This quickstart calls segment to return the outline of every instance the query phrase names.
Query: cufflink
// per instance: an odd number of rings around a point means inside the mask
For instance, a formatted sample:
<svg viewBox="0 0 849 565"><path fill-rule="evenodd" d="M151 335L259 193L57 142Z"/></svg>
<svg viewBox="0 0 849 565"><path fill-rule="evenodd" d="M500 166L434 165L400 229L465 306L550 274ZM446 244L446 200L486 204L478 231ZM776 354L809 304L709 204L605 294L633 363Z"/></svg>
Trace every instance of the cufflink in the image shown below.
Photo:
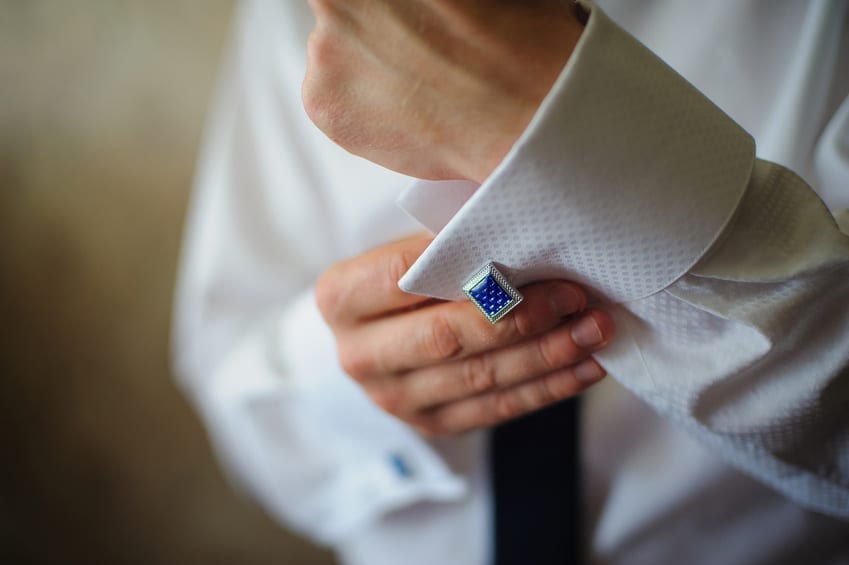
<svg viewBox="0 0 849 565"><path fill-rule="evenodd" d="M396 474L400 477L406 479L410 478L414 476L414 472L407 460L404 456L398 453L391 453L389 459L390 463Z"/></svg>
<svg viewBox="0 0 849 565"><path fill-rule="evenodd" d="M523 296L511 285L503 274L490 262L482 268L467 281L462 288L463 291L475 305L493 325L513 309L523 300Z"/></svg>

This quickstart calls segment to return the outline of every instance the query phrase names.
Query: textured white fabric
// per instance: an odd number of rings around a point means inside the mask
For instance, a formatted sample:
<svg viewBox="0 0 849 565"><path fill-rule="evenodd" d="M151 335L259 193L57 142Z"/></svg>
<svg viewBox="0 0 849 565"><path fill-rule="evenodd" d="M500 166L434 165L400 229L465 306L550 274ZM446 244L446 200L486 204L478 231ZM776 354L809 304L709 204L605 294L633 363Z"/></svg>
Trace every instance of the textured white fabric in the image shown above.
<svg viewBox="0 0 849 565"><path fill-rule="evenodd" d="M516 285L554 278L574 280L617 302L645 297L665 287L689 270L713 243L731 217L746 187L755 155L752 138L682 78L600 13L591 19L585 33L594 40L581 42L529 127L488 181L461 207L399 284L404 290L445 299L462 299L461 285L487 261L495 261ZM407 189L414 192L441 190L425 184ZM582 132L579 136L562 136L563 131ZM638 170L649 174L633 175Z"/></svg>
<svg viewBox="0 0 849 565"><path fill-rule="evenodd" d="M593 388L585 397L583 440L590 561L601 563L847 563L847 524L806 509L847 516L846 375L837 375L848 359L846 242L823 205L794 174L752 158L751 149L728 157L752 167L741 187L731 174L704 172L722 185L689 194L699 209L646 224L627 189L598 182L596 173L633 184L651 198L649 178L668 179L667 164L708 162L700 155L676 155L676 149L702 147L679 130L674 143L663 144L665 128L626 106L644 90L621 91L613 75L600 82L576 119L615 130L597 133L599 144L616 137L616 122L592 110L594 102L619 101L614 114L648 136L633 142L666 150L643 164L623 153L617 167L599 165L599 155L580 155L583 132L557 119L583 91L571 79L587 59L629 76L631 55L654 77L670 71L613 27L604 32L610 50L593 48L602 20L595 15L578 51L520 145L469 201L475 187L435 183L402 198L440 237L428 253L454 246L473 263L490 253L462 251L462 228L477 221L464 205L468 201L490 209L490 194L512 199L530 179L550 188L573 187L576 175L600 190L611 190L616 221L603 233L610 254L626 249L644 261L653 229L682 229L661 250L653 283L632 295L625 282L642 285L639 263L622 274L585 248L570 270L601 264L578 274L619 305L610 305L618 324L618 339L599 357L615 377ZM175 324L176 371L203 415L226 469L277 517L317 540L335 545L346 564L488 563L490 542L484 433L430 443L371 405L336 365L332 341L311 301L310 284L329 264L420 228L393 203L409 179L371 165L336 148L304 117L299 97L305 41L312 24L306 3L260 0L243 4L206 142L186 238ZM613 0L602 3L611 15L756 138L758 156L791 166L837 210L849 199L849 96L847 2L763 4L659 0L637 3ZM514 232L492 230L493 250L529 234L548 209L543 201ZM693 183L658 186L666 194L648 216L661 217ZM680 84L675 91L693 102L696 116L716 112L706 100ZM748 138L720 114L714 114L732 145ZM480 265L459 263L444 276L460 280ZM654 100L647 108L689 111L676 100ZM728 226L734 198L700 200L713 191L742 198ZM558 229L545 236L565 254ZM514 275L536 279L533 268Z"/></svg>
<svg viewBox="0 0 849 565"><path fill-rule="evenodd" d="M553 278L576 280L595 290L602 301L626 302L615 310L620 326L615 346L596 355L610 373L665 415L691 428L694 434L725 452L729 459L801 503L835 515L849 517L849 477L833 480L802 464L809 457L835 468L849 467L849 421L822 423L818 434L841 446L828 457L809 453L822 447L795 444L805 421L820 418L824 388L845 386L837 375L849 358L849 239L838 228L829 211L799 177L774 164L758 160L753 172L751 139L675 73L597 10L591 17L582 41L538 115L497 171L466 201L400 282L402 289L439 298L457 299L461 285L487 260L495 260L515 285ZM769 367L779 351L771 338L799 329L812 308L826 306L811 323L833 324L830 336L795 353L796 366L787 376L785 364ZM696 284L697 293L678 291L694 285L693 276L699 275L756 283L777 283L776 287L735 285L728 290L724 309L704 300L713 283ZM747 388L758 398L747 403L736 397L720 410L713 400L732 374L737 382L754 381ZM691 269L722 231L744 193L747 200L735 221L741 229L732 230L702 267ZM806 365L817 371L800 380L797 371ZM434 193L439 182L409 189ZM819 292L820 300L812 305L801 297ZM691 275L673 284L687 270Z"/></svg>

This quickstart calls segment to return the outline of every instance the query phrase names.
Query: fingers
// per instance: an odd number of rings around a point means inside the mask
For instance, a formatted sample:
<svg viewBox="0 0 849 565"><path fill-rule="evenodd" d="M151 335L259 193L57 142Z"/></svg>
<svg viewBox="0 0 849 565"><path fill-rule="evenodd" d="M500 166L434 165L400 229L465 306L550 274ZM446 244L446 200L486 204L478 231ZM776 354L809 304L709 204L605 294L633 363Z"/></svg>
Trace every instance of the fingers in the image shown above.
<svg viewBox="0 0 849 565"><path fill-rule="evenodd" d="M323 274L316 285L316 299L320 311L331 327L347 326L361 320L370 319L398 310L426 302L429 298L405 293L398 288L397 282L424 250L432 238L425 236L417 236L386 245L350 260L336 264Z"/></svg>
<svg viewBox="0 0 849 565"><path fill-rule="evenodd" d="M604 376L605 372L590 355L607 344L613 336L613 319L601 310L584 311L587 298L582 288L566 281L547 281L523 287L524 301L496 325L490 324L470 302L439 302L401 292L396 283L429 244L431 238L420 236L391 244L332 267L317 283L316 296L320 310L336 336L340 364L363 388L376 404L429 435L450 434L502 422L578 393Z"/></svg>
<svg viewBox="0 0 849 565"><path fill-rule="evenodd" d="M532 339L504 348L486 352L450 364L431 367L403 376L396 386L405 393L404 405L397 408L410 412L428 408L499 389L505 389L545 374L551 374L575 365L606 344L612 336L613 326L610 316L598 309L585 313L580 319Z"/></svg>
<svg viewBox="0 0 849 565"><path fill-rule="evenodd" d="M575 284L561 281L549 281L522 288L525 298L522 303L504 319L493 325L469 302L443 303L409 312L402 316L393 316L371 322L363 327L340 348L340 361L350 375L358 379L379 374L397 374L467 357L513 344L552 329L561 323L563 319L583 309L586 303L585 292Z"/></svg>
<svg viewBox="0 0 849 565"><path fill-rule="evenodd" d="M578 394L605 376L606 372L594 359L589 358L576 365L562 369L506 389L498 390L445 405L425 413L412 422L415 428L427 436L434 436L455 434L486 426L492 426L537 410L554 403Z"/></svg>

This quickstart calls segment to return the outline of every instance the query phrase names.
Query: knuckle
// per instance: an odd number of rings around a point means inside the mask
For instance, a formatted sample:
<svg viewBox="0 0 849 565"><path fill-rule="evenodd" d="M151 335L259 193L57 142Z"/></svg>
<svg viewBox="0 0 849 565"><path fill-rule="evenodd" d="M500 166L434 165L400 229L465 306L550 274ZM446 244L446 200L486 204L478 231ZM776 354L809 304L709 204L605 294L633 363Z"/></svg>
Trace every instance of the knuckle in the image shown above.
<svg viewBox="0 0 849 565"><path fill-rule="evenodd" d="M368 392L369 397L371 401L387 413L397 416L403 412L402 407L403 403L400 395L397 390L390 387L386 387L376 390L372 390Z"/></svg>
<svg viewBox="0 0 849 565"><path fill-rule="evenodd" d="M514 334L520 338L528 337L534 334L535 325L533 322L533 318L526 304L525 306L527 307L515 309L512 316L511 316Z"/></svg>
<svg viewBox="0 0 849 565"><path fill-rule="evenodd" d="M301 89L302 104L306 114L317 127L330 137L339 136L343 128L345 114L341 104L343 100L343 84L345 80L343 69L339 60L341 56L338 47L327 34L317 29L310 34L307 41L308 62L307 69Z"/></svg>
<svg viewBox="0 0 849 565"><path fill-rule="evenodd" d="M437 315L426 327L422 345L425 352L429 359L436 361L441 361L449 359L458 354L462 349L462 344L456 331L452 325L445 316Z"/></svg>
<svg viewBox="0 0 849 565"><path fill-rule="evenodd" d="M337 272L338 268L334 266L327 270L317 281L315 287L315 298L316 304L322 316L329 323L337 317L340 304L342 304L341 296L343 289L338 283L340 278Z"/></svg>
<svg viewBox="0 0 849 565"><path fill-rule="evenodd" d="M471 358L463 362L462 377L466 390L474 394L485 392L493 389L497 387L497 380L496 367L489 355L480 355Z"/></svg>
<svg viewBox="0 0 849 565"><path fill-rule="evenodd" d="M494 396L494 413L496 421L505 421L515 418L523 412L523 406L517 394L513 391L504 391Z"/></svg>
<svg viewBox="0 0 849 565"><path fill-rule="evenodd" d="M333 39L332 33L319 26L312 30L307 39L308 70L313 71L319 71L317 76L321 76L328 68L333 68L335 61L339 54L339 50Z"/></svg>
<svg viewBox="0 0 849 565"><path fill-rule="evenodd" d="M441 425L437 419L433 418L423 418L415 422L413 426L419 434L426 438L435 438L442 437L448 434L448 431Z"/></svg>
<svg viewBox="0 0 849 565"><path fill-rule="evenodd" d="M561 352L562 348L558 348L556 343L549 334L537 341L537 354L542 363L543 371L547 372L559 369L564 363Z"/></svg>
<svg viewBox="0 0 849 565"><path fill-rule="evenodd" d="M326 12L329 7L333 4L332 0L308 0L308 4L310 8L316 16L318 16Z"/></svg>
<svg viewBox="0 0 849 565"><path fill-rule="evenodd" d="M540 378L532 385L532 403L535 408L545 406L554 402L558 397L555 391L551 388L549 379L545 378Z"/></svg>
<svg viewBox="0 0 849 565"><path fill-rule="evenodd" d="M322 80L314 76L314 71L308 71L308 75L305 78L302 89L302 103L306 114L316 127L329 135L338 129L334 112L334 103L327 94L327 90ZM314 60L319 58L314 52L310 55Z"/></svg>
<svg viewBox="0 0 849 565"><path fill-rule="evenodd" d="M316 84L315 80L311 78L309 70L302 87L301 95L303 107L306 114L317 127L321 121L322 113L322 105L320 97L316 92L320 90ZM310 38L315 37L310 35Z"/></svg>
<svg viewBox="0 0 849 565"><path fill-rule="evenodd" d="M571 396L575 393L572 383L572 379L570 374L560 371L544 377L545 385L548 389L554 401L562 400Z"/></svg>
<svg viewBox="0 0 849 565"><path fill-rule="evenodd" d="M391 254L387 263L387 275L392 282L397 283L409 269L417 258L417 254L408 249L404 249L399 252Z"/></svg>
<svg viewBox="0 0 849 565"><path fill-rule="evenodd" d="M373 373L375 364L371 356L364 352L362 348L349 346L340 343L338 347L338 356L339 364L343 371L357 381L360 382Z"/></svg>
<svg viewBox="0 0 849 565"><path fill-rule="evenodd" d="M534 323L526 305L517 308L501 321L492 327L494 342L501 343L505 343L517 341L534 334Z"/></svg>
<svg viewBox="0 0 849 565"><path fill-rule="evenodd" d="M344 3L339 0L308 0L307 2L310 9L315 17L316 25L320 26L329 21L337 21L343 18L345 13Z"/></svg>

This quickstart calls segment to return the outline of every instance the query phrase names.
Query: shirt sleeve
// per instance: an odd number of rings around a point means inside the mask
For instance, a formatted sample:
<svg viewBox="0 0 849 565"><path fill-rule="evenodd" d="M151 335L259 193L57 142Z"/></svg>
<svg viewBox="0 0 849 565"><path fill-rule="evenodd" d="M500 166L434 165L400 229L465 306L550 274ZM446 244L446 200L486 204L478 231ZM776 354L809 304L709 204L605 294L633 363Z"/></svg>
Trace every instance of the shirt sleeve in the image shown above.
<svg viewBox="0 0 849 565"><path fill-rule="evenodd" d="M802 506L837 517L849 518L849 339L849 239L821 199L800 177L780 165L755 159L735 214L708 250L693 257L699 260L686 274L654 294L614 306L621 342L597 357L616 378L664 416L676 422L739 469L779 491ZM830 195L846 194L848 165L844 156L832 155L831 170L844 170L843 179L821 177L821 190ZM698 207L690 211L671 202L657 209L655 215L674 214L684 221L701 215ZM845 120L845 103L820 143L838 146L833 129ZM634 176L662 178L654 169L659 162L649 161L632 170ZM691 160L678 143L669 145L666 158ZM713 176L697 167L688 171L691 177ZM699 206L711 207L712 202L691 194ZM680 106L664 100L677 120ZM627 51L619 53L621 65L627 65ZM723 192L719 183L706 193ZM640 205L623 196L627 206ZM653 128L647 122L645 130L650 136ZM612 27L610 33L625 33ZM689 105L699 101L689 96Z"/></svg>
<svg viewBox="0 0 849 565"><path fill-rule="evenodd" d="M318 273L334 259L334 232L326 217L327 203L310 174L310 159L320 160L309 144L319 135L303 114L298 93L303 70L298 57L304 50L279 43L282 36L295 45L305 42L310 22L288 19L281 2L246 2L241 5L206 137L187 225L175 307L174 364L179 382L203 418L218 456L231 478L278 519L320 543L337 544L386 513L419 501L455 500L467 492L465 480L450 469L434 446L418 438L409 428L377 409L337 366L334 341L315 306L311 286ZM473 434L452 445L477 454L482 436Z"/></svg>
<svg viewBox="0 0 849 565"><path fill-rule="evenodd" d="M649 179L616 186L618 206L649 218L658 226L624 230L605 246L641 246L639 261L665 256L664 241L674 248L691 233L686 224L698 228L726 194L740 189L741 198L709 247L683 261L695 263L686 273L644 297L628 299L613 307L619 333L613 348L596 356L614 377L665 416L717 451L732 464L804 506L834 516L849 518L849 297L849 241L826 206L802 179L781 166L754 159L743 132L693 121L711 102L681 90L652 91L647 106L638 101L646 95L634 81L634 67L647 74L672 73L663 63L631 40L599 11L592 15L604 29L583 46L589 56L577 62L568 79L596 81L572 93L565 83L549 112L572 115L558 105L582 105L581 93L592 91L595 101L583 104L585 110L599 110L598 100L611 97L607 115L590 111L584 121L602 124L602 131L576 130L567 123L549 121L528 144L556 152L564 143L555 139L573 136L580 145L569 159L571 170L546 165L536 152L535 173L554 182L570 182L577 176L594 174L592 162L601 159L622 178ZM645 267L626 261L608 263L598 254L594 263L600 270ZM752 163L742 187L729 171L748 158ZM610 127L612 116L626 126L618 132ZM691 201L692 207L667 196L672 192ZM604 137L626 135L626 142L608 142ZM673 123L685 124L684 130L657 125ZM643 154L645 147L664 155ZM646 200L657 203L647 210Z"/></svg>
<svg viewBox="0 0 849 565"><path fill-rule="evenodd" d="M608 305L617 320L617 335L610 347L595 355L611 375L666 417L711 447L732 464L804 506L834 516L849 518L849 269L849 240L827 207L802 179L781 166L756 159L752 137L646 48L595 9L572 57L536 116L504 161L452 218L400 283L405 290L451 299L459 298L463 281L489 260L503 265L515 285L553 277L581 281ZM844 153L836 170L848 170Z"/></svg>
<svg viewBox="0 0 849 565"><path fill-rule="evenodd" d="M676 422L738 468L779 491L801 505L836 517L849 518L849 421L845 416L849 398L849 245L828 210L804 182L788 170L759 160L737 215L718 246L684 277L650 297L612 306L619 333L612 348L596 355L599 361L622 383L664 416Z"/></svg>

